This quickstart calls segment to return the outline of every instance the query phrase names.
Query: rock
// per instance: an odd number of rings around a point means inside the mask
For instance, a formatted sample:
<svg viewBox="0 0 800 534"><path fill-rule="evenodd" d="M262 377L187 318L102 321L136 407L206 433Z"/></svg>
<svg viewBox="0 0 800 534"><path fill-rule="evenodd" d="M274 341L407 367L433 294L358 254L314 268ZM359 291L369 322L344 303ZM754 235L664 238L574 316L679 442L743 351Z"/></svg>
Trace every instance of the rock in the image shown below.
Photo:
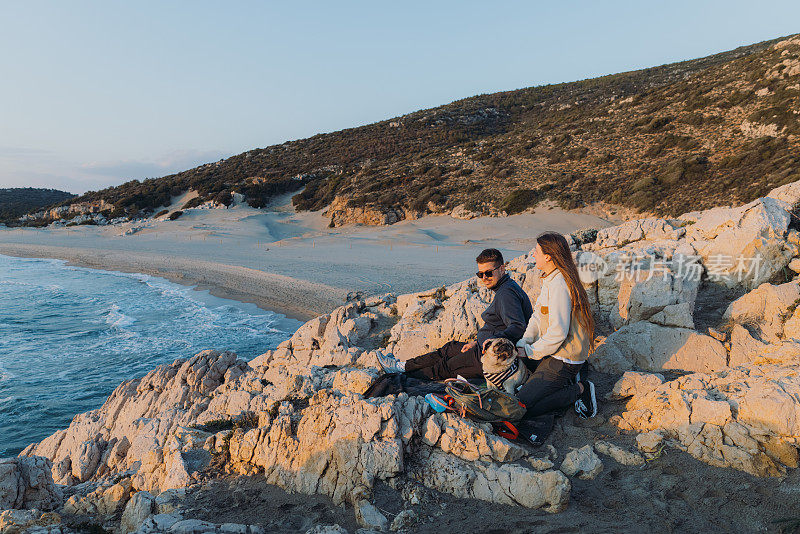
<svg viewBox="0 0 800 534"><path fill-rule="evenodd" d="M170 528L169 532L175 534L200 534L217 532L217 526L212 523L196 519L184 519L173 524Z"/></svg>
<svg viewBox="0 0 800 534"><path fill-rule="evenodd" d="M593 480L603 469L603 465L601 461L594 451L591 445L587 445L579 449L572 449L566 456L561 466L561 471L569 476L574 476L586 480Z"/></svg>
<svg viewBox="0 0 800 534"><path fill-rule="evenodd" d="M727 339L727 337L725 333L711 327L709 327L708 330L708 335L719 341L724 343Z"/></svg>
<svg viewBox="0 0 800 534"><path fill-rule="evenodd" d="M763 341L772 342L780 341L784 333L784 323L800 302L800 282L789 282L779 285L763 284L731 303L725 311L724 318L736 323L757 328Z"/></svg>
<svg viewBox="0 0 800 534"><path fill-rule="evenodd" d="M667 305L660 311L650 317L648 321L664 326L669 326L693 329L694 327L693 314L694 302L682 302L677 304Z"/></svg>
<svg viewBox="0 0 800 534"><path fill-rule="evenodd" d="M666 239L677 240L685 234L685 228L675 227L665 219L647 218L628 221L616 226L598 230L594 248L599 249L611 247L618 248L637 241L646 240L662 240Z"/></svg>
<svg viewBox="0 0 800 534"><path fill-rule="evenodd" d="M426 419L422 441L428 445L439 447L444 451L455 455L465 460L471 461L478 460L504 462L514 461L527 455L527 451L522 447L503 438L493 433L491 426L487 424L482 425L452 413L437 413Z"/></svg>
<svg viewBox="0 0 800 534"><path fill-rule="evenodd" d="M653 318L653 322L668 325L694 327L693 318L693 310L700 279L689 275L679 276L668 267L657 269L652 265L646 269L623 274L619 283L619 289L616 296L616 305L612 308L610 319L613 327L618 328L623 325Z"/></svg>
<svg viewBox="0 0 800 534"><path fill-rule="evenodd" d="M130 498L131 492L131 479L127 478L121 483L117 483L107 488L102 492L102 496L96 504L97 510L100 515L112 517L122 510Z"/></svg>
<svg viewBox="0 0 800 534"><path fill-rule="evenodd" d="M53 512L47 512L43 513L39 510L34 509L32 510L8 510L0 511L0 532L7 534L19 534L23 533L38 534L59 534L73 531L61 528L62 517L57 513Z"/></svg>
<svg viewBox="0 0 800 534"><path fill-rule="evenodd" d="M715 466L736 468L758 476L781 476L787 467L794 468L798 463L796 437L800 431L800 378L793 370L795 365L762 364L734 368L711 374L691 374L663 384L654 390L631 398L617 423L620 428L640 432L637 442L641 450L652 453L665 437L672 444L705 462Z"/></svg>
<svg viewBox="0 0 800 534"><path fill-rule="evenodd" d="M240 473L248 473L254 468L262 469L267 482L295 492L310 494L321 493L329 496L337 503L346 502L357 488L371 488L375 481L393 478L403 471L405 450L418 429L427 405L421 397L409 397L405 394L390 397L363 399L353 395L340 397L329 390L321 390L310 399L310 405L299 414L278 415L267 425L249 430L236 429L230 439L231 467Z"/></svg>
<svg viewBox="0 0 800 534"><path fill-rule="evenodd" d="M305 534L348 534L348 531L339 525L337 523L333 525L318 525L308 530L307 530Z"/></svg>
<svg viewBox="0 0 800 534"><path fill-rule="evenodd" d="M594 447L598 452L612 458L621 465L632 466L640 466L645 464L645 459L640 455L636 453L628 451L616 445L606 441L599 441L595 442Z"/></svg>
<svg viewBox="0 0 800 534"><path fill-rule="evenodd" d="M594 368L603 372L618 373L633 369L648 371L673 370L708 372L725 368L727 364L727 353L722 343L706 335L700 334L691 329L666 327L654 324L646 321L639 322L624 326L609 336L596 350L589 361Z"/></svg>
<svg viewBox="0 0 800 534"><path fill-rule="evenodd" d="M145 520L135 532L135 534L152 534L168 532L171 527L183 519L182 515L178 513L172 513L168 514L164 513L160 513L151 516Z"/></svg>
<svg viewBox="0 0 800 534"><path fill-rule="evenodd" d="M456 219L467 220L482 216L481 213L469 210L462 204L454 208L451 213L451 217Z"/></svg>
<svg viewBox="0 0 800 534"><path fill-rule="evenodd" d="M800 258L794 258L788 263L787 267L792 271L796 273L800 273Z"/></svg>
<svg viewBox="0 0 800 534"><path fill-rule="evenodd" d="M337 390L343 394L354 393L359 394L363 394L382 373L378 370L356 369L341 369L334 374L333 385L333 389Z"/></svg>
<svg viewBox="0 0 800 534"><path fill-rule="evenodd" d="M388 519L373 505L368 501L364 500L355 504L355 513L358 524L364 527L374 529L380 531L386 531L388 524Z"/></svg>
<svg viewBox="0 0 800 534"><path fill-rule="evenodd" d="M217 531L221 533L240 534L250 534L250 526L243 524L229 523L226 523L219 525Z"/></svg>
<svg viewBox="0 0 800 534"><path fill-rule="evenodd" d="M340 227L348 224L383 225L390 225L406 218L413 218L412 214L404 210L396 209L388 209L384 211L383 208L372 206L353 207L348 205L348 199L337 195L330 204L327 210L327 214L330 218L332 227Z"/></svg>
<svg viewBox="0 0 800 534"><path fill-rule="evenodd" d="M474 335L482 322L480 316L491 301L493 295L490 290L478 287L474 279L445 288L445 290L428 295L424 293L398 299L398 310L401 314L400 320L392 327L387 351L392 352L399 360L405 360L436 349L453 339L465 341Z"/></svg>
<svg viewBox="0 0 800 534"><path fill-rule="evenodd" d="M654 374L630 371L626 371L623 375L615 384L608 396L609 399L620 399L636 395L641 395L649 392L655 389L664 382L664 376L657 373Z"/></svg>
<svg viewBox="0 0 800 534"><path fill-rule="evenodd" d="M155 499L156 512L159 514L171 514L180 509L186 494L186 488L178 488L176 489L172 489L161 492Z"/></svg>
<svg viewBox="0 0 800 534"><path fill-rule="evenodd" d="M681 215L681 219L695 222L687 227L686 235L700 256L711 280L732 287L738 285L753 288L767 281L786 265L795 254L791 247L787 247L785 239L791 219L790 213L791 205L783 200L765 196L738 208L714 208L703 212Z"/></svg>
<svg viewBox="0 0 800 534"><path fill-rule="evenodd" d="M729 356L729 365L732 367L753 363L764 350L765 344L753 338L747 329L738 324L734 324L731 333L731 346Z"/></svg>
<svg viewBox="0 0 800 534"><path fill-rule="evenodd" d="M245 362L237 360L236 355L230 352L204 351L189 359L179 359L169 365L160 366L142 378L124 382L117 387L101 408L76 416L68 428L23 451L24 456L40 454L54 461L53 473L57 483L72 484L90 479L100 473L107 474L124 471L137 463L139 468L134 480L135 488L160 492L162 483L168 478L168 468L175 468L177 474L183 460L182 456L163 451L169 435L196 422L198 417L208 407L211 393L228 379L232 381L248 368ZM176 483L187 479L181 475L171 480Z"/></svg>
<svg viewBox="0 0 800 534"><path fill-rule="evenodd" d="M796 181L779 187L772 190L766 195L769 198L785 202L791 206L796 206L800 200L800 181Z"/></svg>
<svg viewBox="0 0 800 534"><path fill-rule="evenodd" d="M524 506L530 508L542 508L549 512L558 512L564 510L569 500L570 484L562 472L551 470L542 472L533 470L514 464L492 464L480 461L469 462L436 449L420 450L410 468L410 475L428 487L462 498L470 498L503 504Z"/></svg>
<svg viewBox="0 0 800 534"><path fill-rule="evenodd" d="M789 309L785 312L784 317L788 316L783 325L783 340L790 340L796 343L800 343L800 306L795 305L793 312Z"/></svg>
<svg viewBox="0 0 800 534"><path fill-rule="evenodd" d="M126 534L138 530L148 518L156 512L155 497L147 491L141 491L134 494L128 502L122 515L119 529L122 534Z"/></svg>
<svg viewBox="0 0 800 534"><path fill-rule="evenodd" d="M648 432L643 433L636 436L636 443L639 450L649 455L653 455L658 452L664 440L664 434L659 430L653 430Z"/></svg>
<svg viewBox="0 0 800 534"><path fill-rule="evenodd" d="M52 463L49 459L37 456L21 457L0 459L0 509L35 509L50 511L62 505L63 497L61 489L55 485L51 474Z"/></svg>
<svg viewBox="0 0 800 534"><path fill-rule="evenodd" d="M406 509L397 514L390 525L390 530L395 531L405 530L415 525L419 519L416 513L412 510Z"/></svg>
<svg viewBox="0 0 800 534"><path fill-rule="evenodd" d="M553 462L548 459L544 458L538 458L528 457L524 459L534 470L541 471L546 471L552 469L554 466Z"/></svg>

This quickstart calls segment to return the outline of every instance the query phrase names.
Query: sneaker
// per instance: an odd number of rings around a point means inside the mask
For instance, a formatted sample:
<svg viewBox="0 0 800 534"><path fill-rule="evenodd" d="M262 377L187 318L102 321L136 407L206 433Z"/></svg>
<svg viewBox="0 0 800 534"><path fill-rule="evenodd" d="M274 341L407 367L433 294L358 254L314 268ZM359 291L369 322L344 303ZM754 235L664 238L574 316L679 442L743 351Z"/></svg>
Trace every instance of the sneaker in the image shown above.
<svg viewBox="0 0 800 534"><path fill-rule="evenodd" d="M584 390L579 399L575 403L575 411L580 417L585 419L593 417L597 414L597 404L594 384L590 381L583 381Z"/></svg>
<svg viewBox="0 0 800 534"><path fill-rule="evenodd" d="M379 351L377 355L378 362L385 373L400 373L404 372L404 367L403 363L396 359L393 355L389 354L385 354Z"/></svg>

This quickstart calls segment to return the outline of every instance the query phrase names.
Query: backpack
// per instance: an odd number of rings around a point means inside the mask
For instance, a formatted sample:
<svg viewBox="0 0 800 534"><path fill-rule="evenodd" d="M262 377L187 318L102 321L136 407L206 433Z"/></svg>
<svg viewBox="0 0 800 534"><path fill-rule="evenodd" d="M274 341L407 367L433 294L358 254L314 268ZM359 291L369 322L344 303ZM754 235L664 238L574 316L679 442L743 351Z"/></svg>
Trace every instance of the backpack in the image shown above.
<svg viewBox="0 0 800 534"><path fill-rule="evenodd" d="M517 439L519 432L513 423L520 421L526 412L526 406L515 397L501 390L481 388L461 379L446 379L446 396L427 400L438 411L451 410L462 416L480 423L491 423L497 433L509 439Z"/></svg>

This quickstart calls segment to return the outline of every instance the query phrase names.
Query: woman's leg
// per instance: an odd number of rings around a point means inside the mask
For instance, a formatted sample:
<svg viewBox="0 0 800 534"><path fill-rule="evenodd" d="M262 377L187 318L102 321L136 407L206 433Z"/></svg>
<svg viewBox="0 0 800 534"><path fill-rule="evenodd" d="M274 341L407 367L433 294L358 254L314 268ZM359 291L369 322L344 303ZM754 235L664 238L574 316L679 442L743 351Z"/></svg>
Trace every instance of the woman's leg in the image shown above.
<svg viewBox="0 0 800 534"><path fill-rule="evenodd" d="M527 407L526 418L534 417L568 407L573 406L575 402L581 396L581 386L573 381L575 376L580 369L580 365L568 364L550 356L543 358L532 375L516 395Z"/></svg>

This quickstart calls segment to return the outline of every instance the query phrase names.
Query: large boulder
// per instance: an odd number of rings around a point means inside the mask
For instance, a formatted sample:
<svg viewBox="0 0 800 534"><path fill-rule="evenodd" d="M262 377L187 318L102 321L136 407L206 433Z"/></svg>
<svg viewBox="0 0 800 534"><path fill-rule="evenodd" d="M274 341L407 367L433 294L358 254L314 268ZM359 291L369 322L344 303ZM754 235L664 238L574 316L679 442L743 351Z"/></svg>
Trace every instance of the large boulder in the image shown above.
<svg viewBox="0 0 800 534"><path fill-rule="evenodd" d="M743 206L734 208L718 208L682 215L681 219L691 222L686 231L686 237L701 257L709 278L730 287L741 285L752 289L769 280L774 274L787 265L790 259L798 253L797 246L785 240L791 220L792 205L785 201L770 197L763 197Z"/></svg>
<svg viewBox="0 0 800 534"><path fill-rule="evenodd" d="M185 464L180 451L164 451L168 437L180 428L193 425L208 406L213 392L224 383L240 376L247 367L246 363L237 359L235 354L230 352L204 351L189 359L179 359L171 364L159 366L142 378L126 381L118 386L101 408L77 415L67 429L59 431L37 444L31 445L22 452L22 456L44 456L53 462L53 476L55 481L62 484L73 484L131 469L140 469L140 474L150 468L147 486L138 488L159 491L173 468L179 468Z"/></svg>
<svg viewBox="0 0 800 534"><path fill-rule="evenodd" d="M679 240L687 231L679 225L675 225L664 219L648 218L627 221L619 225L598 230L596 241L591 248L595 249L612 248L620 248L628 244L641 241Z"/></svg>
<svg viewBox="0 0 800 534"><path fill-rule="evenodd" d="M425 485L461 498L471 498L509 505L519 505L530 508L543 508L549 512L558 512L564 510L568 504L571 485L564 473L551 469L540 471L515 464L503 464L499 465L478 461L470 462L436 449L420 450L411 466L411 475Z"/></svg>
<svg viewBox="0 0 800 534"><path fill-rule="evenodd" d="M495 434L489 424L479 424L451 413L433 415L427 419L423 428L422 441L428 445L437 447L447 452L469 461L481 460L503 462L514 461L527 455L527 451L522 447L507 440Z"/></svg>
<svg viewBox="0 0 800 534"><path fill-rule="evenodd" d="M643 320L629 325L626 325L610 335L596 350L589 360L592 367L603 372L620 373L629 370L637 370L655 372L663 370L675 370L695 372L708 372L722 369L728 366L727 353L721 342L707 335L701 334L691 329L666 327Z"/></svg>
<svg viewBox="0 0 800 534"><path fill-rule="evenodd" d="M248 473L256 469L262 471L268 482L293 491L308 494L328 494L336 503L351 502L362 488L371 489L375 481L393 478L403 471L403 460L412 437L417 433L423 413L428 407L422 399L401 394L394 398L363 399L356 395L340 396L322 389L311 398L309 406L298 413L287 402L283 416L279 413L275 418L250 430L237 429L230 438L230 456L233 468L242 473Z"/></svg>
<svg viewBox="0 0 800 534"><path fill-rule="evenodd" d="M763 342L778 342L785 337L784 324L793 317L800 303L800 283L796 281L776 285L765 283L731 303L725 311L724 318L734 323L747 326L756 331ZM797 336L794 326L794 319L789 325L789 337Z"/></svg>
<svg viewBox="0 0 800 534"><path fill-rule="evenodd" d="M491 301L493 293L489 290L478 286L473 279L437 291L398 297L398 312L401 316L399 322L392 328L387 349L400 359L405 360L436 349L452 340L465 341L473 337L482 324L481 315Z"/></svg>
<svg viewBox="0 0 800 534"><path fill-rule="evenodd" d="M700 282L699 278L686 273L676 274L667 266L657 270L655 265L649 265L646 270L636 270L630 273L621 273L616 298L616 304L612 309L610 316L611 324L616 328L639 321L648 320L667 326L680 326L693 328L693 310Z"/></svg>
<svg viewBox="0 0 800 534"><path fill-rule="evenodd" d="M0 459L0 509L29 509L34 508L47 511L60 507L63 499L62 490L55 485L51 474L52 462L48 459L37 456Z"/></svg>
<svg viewBox="0 0 800 534"><path fill-rule="evenodd" d="M705 462L715 466L736 468L758 476L774 476L784 474L787 467L794 468L798 466L797 444L800 433L800 377L792 366L766 364L741 367L710 374L692 374L667 382L652 390L633 396L626 405L626 411L615 420L620 429L638 432L647 438L643 443L651 441L657 435L656 444L665 438L672 444Z"/></svg>

